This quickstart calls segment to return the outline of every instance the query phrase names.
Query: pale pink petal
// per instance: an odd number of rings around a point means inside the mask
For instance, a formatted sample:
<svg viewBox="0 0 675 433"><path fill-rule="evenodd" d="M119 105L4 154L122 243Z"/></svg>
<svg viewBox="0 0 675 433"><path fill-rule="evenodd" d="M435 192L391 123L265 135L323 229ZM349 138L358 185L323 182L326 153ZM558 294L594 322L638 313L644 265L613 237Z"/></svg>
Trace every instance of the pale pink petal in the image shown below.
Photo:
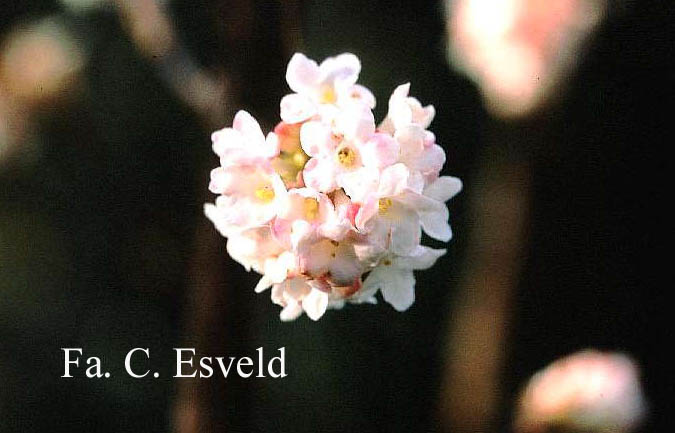
<svg viewBox="0 0 675 433"><path fill-rule="evenodd" d="M290 301L282 310L280 313L280 320L285 322L292 321L298 318L302 314L303 310L302 306L298 302L294 301Z"/></svg>
<svg viewBox="0 0 675 433"><path fill-rule="evenodd" d="M407 164L411 161L414 161L424 151L425 147L424 141L425 139L425 131L418 125L411 124L396 130L395 137L400 144L400 154L401 161Z"/></svg>
<svg viewBox="0 0 675 433"><path fill-rule="evenodd" d="M280 151L280 141L278 135L271 131L266 137L264 145L260 150L261 157L266 158L272 158L278 155Z"/></svg>
<svg viewBox="0 0 675 433"><path fill-rule="evenodd" d="M350 285L361 276L364 270L356 254L352 245L348 242L340 242L335 251L335 256L330 264L331 279L338 285Z"/></svg>
<svg viewBox="0 0 675 433"><path fill-rule="evenodd" d="M445 202L447 201L461 191L462 187L462 183L459 178L450 176L441 176L424 189L424 195L440 202Z"/></svg>
<svg viewBox="0 0 675 433"><path fill-rule="evenodd" d="M449 214L447 206L443 203L420 194L411 193L407 193L397 198L398 201L405 204L408 208L415 210L419 216L419 220L425 232L432 238L446 242L452 238L452 232L448 222Z"/></svg>
<svg viewBox="0 0 675 433"><path fill-rule="evenodd" d="M313 157L330 153L335 149L336 144L332 136L332 132L329 126L319 121L308 121L303 124L300 131L300 142L303 150L308 156Z"/></svg>
<svg viewBox="0 0 675 433"><path fill-rule="evenodd" d="M366 200L359 209L356 215L355 220L355 225L358 230L362 231L366 231L368 222L377 214L378 210L378 201L379 201L376 197L372 197Z"/></svg>
<svg viewBox="0 0 675 433"><path fill-rule="evenodd" d="M318 289L312 289L308 295L303 298L302 303L302 308L310 319L315 321L321 318L327 309L328 303L328 294Z"/></svg>
<svg viewBox="0 0 675 433"><path fill-rule="evenodd" d="M415 300L415 279L412 271L400 271L396 272L388 272L385 278L386 283L381 289L384 300L390 304L396 310L400 312L406 311L411 307Z"/></svg>
<svg viewBox="0 0 675 433"><path fill-rule="evenodd" d="M389 266L380 265L373 270L366 279L363 284L363 288L364 292L370 294L379 289L382 293L384 300L390 304L398 311L405 311L414 303L415 297L414 289L415 281L412 271L407 271Z"/></svg>
<svg viewBox="0 0 675 433"><path fill-rule="evenodd" d="M418 171L426 176L437 175L440 171L445 163L446 157L445 153L441 147L433 143L432 145L424 148L422 152L415 157L408 160L407 163L412 170Z"/></svg>
<svg viewBox="0 0 675 433"><path fill-rule="evenodd" d="M364 141L368 140L375 131L375 125L373 113L367 106L360 104L353 103L344 108L336 119L336 127L344 136L344 138L350 141L355 140Z"/></svg>
<svg viewBox="0 0 675 433"><path fill-rule="evenodd" d="M356 84L343 90L338 93L338 104L343 105L351 103L357 101L367 106L371 109L374 109L376 105L376 100L374 96L370 90L365 87L358 84Z"/></svg>
<svg viewBox="0 0 675 433"><path fill-rule="evenodd" d="M346 53L334 57L330 57L324 60L319 67L320 71L320 82L338 86L347 87L355 84L361 69L361 65L359 60L354 54Z"/></svg>
<svg viewBox="0 0 675 433"><path fill-rule="evenodd" d="M410 176L410 172L406 166L400 162L384 169L381 173L379 187L377 194L380 197L393 197L403 193L407 189Z"/></svg>
<svg viewBox="0 0 675 433"><path fill-rule="evenodd" d="M290 94L283 97L280 103L280 118L286 123L292 124L299 123L308 119L316 114L316 106L309 98L301 94Z"/></svg>
<svg viewBox="0 0 675 433"><path fill-rule="evenodd" d="M271 287L273 283L267 276L263 275L259 281L254 289L255 293L261 293Z"/></svg>
<svg viewBox="0 0 675 433"><path fill-rule="evenodd" d="M229 177L228 172L222 167L218 167L210 171L210 177L209 190L216 194L221 194L225 192L229 183Z"/></svg>
<svg viewBox="0 0 675 433"><path fill-rule="evenodd" d="M335 247L329 240L324 240L308 245L303 245L299 254L300 271L317 278L328 272L329 265L333 258L332 255L335 251Z"/></svg>
<svg viewBox="0 0 675 433"><path fill-rule="evenodd" d="M391 248L392 252L398 255L407 255L414 251L421 240L421 234L420 221L416 212L403 206L394 204L388 211L390 212L391 236Z"/></svg>
<svg viewBox="0 0 675 433"><path fill-rule="evenodd" d="M413 122L413 113L409 106L404 102L408 94L410 86L410 82L397 87L392 94L389 100L388 113L387 117L391 120L395 130L397 130Z"/></svg>
<svg viewBox="0 0 675 433"><path fill-rule="evenodd" d="M398 161L400 149L399 143L388 134L376 133L366 142L360 146L360 151L362 162L365 166L383 168L393 164Z"/></svg>
<svg viewBox="0 0 675 433"><path fill-rule="evenodd" d="M259 143L264 141L264 135L257 121L249 113L244 110L240 110L235 115L233 122L233 129L241 132L242 136L246 137L248 142L255 142Z"/></svg>
<svg viewBox="0 0 675 433"><path fill-rule="evenodd" d="M303 170L303 178L306 185L319 191L324 193L328 193L332 191L336 188L335 169L334 164L332 164L330 160L322 158L311 158L306 164Z"/></svg>
<svg viewBox="0 0 675 433"><path fill-rule="evenodd" d="M298 93L310 93L319 81L320 72L319 67L316 62L308 58L304 55L300 53L295 53L289 62L286 73L286 80L292 90Z"/></svg>
<svg viewBox="0 0 675 433"><path fill-rule="evenodd" d="M446 249L435 249L420 245L419 245L407 256L398 256L392 259L392 266L404 269L425 270L433 266L438 259L446 253Z"/></svg>
<svg viewBox="0 0 675 433"><path fill-rule="evenodd" d="M229 149L233 148L238 149L243 147L244 138L240 132L231 128L224 128L215 132L211 136L213 152L221 158L227 158Z"/></svg>
<svg viewBox="0 0 675 433"><path fill-rule="evenodd" d="M380 174L378 169L371 167L363 167L356 170L342 174L339 179L339 186L343 188L345 192L351 199L354 203L362 203L370 196L376 193L379 183Z"/></svg>

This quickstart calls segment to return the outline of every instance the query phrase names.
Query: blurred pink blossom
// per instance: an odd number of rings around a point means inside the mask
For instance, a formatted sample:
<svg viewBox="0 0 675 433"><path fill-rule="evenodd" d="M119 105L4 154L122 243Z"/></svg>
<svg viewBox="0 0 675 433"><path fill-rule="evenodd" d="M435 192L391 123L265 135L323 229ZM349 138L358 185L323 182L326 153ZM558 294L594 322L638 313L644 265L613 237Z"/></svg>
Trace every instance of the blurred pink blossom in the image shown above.
<svg viewBox="0 0 675 433"><path fill-rule="evenodd" d="M618 353L604 353L594 350L585 350L556 361L533 376L522 393L517 412L515 426L517 432L545 432L555 428L565 431L581 431L614 433L631 432L645 416L645 403L638 376L637 365L628 356Z"/></svg>
<svg viewBox="0 0 675 433"><path fill-rule="evenodd" d="M497 115L504 117L516 117L529 114L544 104L557 93L560 85L573 68L580 55L583 42L604 16L606 5L604 0L447 0L449 51L451 62L479 85L489 109Z"/></svg>

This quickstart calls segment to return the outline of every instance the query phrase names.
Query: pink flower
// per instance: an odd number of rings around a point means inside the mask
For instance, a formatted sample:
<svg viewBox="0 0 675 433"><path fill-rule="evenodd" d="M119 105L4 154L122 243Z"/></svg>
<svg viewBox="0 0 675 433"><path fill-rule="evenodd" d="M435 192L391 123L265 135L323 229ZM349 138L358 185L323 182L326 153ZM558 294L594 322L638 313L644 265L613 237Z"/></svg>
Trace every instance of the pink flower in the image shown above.
<svg viewBox="0 0 675 433"><path fill-rule="evenodd" d="M244 164L263 164L279 154L279 143L275 134L271 133L265 138L258 123L247 111L240 110L235 116L232 128L226 128L212 133L213 151L221 158L221 165L226 166Z"/></svg>
<svg viewBox="0 0 675 433"><path fill-rule="evenodd" d="M423 107L418 99L409 96L410 82L397 87L392 94L389 100L389 110L386 117L380 126L381 130L394 134L397 130L412 124L418 125L425 130L431 123L435 115L435 108L431 105Z"/></svg>
<svg viewBox="0 0 675 433"><path fill-rule="evenodd" d="M290 60L286 74L286 79L291 89L296 93L285 96L281 102L281 118L288 123L296 123L304 121L318 113L324 106L337 105L341 106L351 102L358 101L372 108L375 106L375 98L367 88L356 84L361 67L359 59L352 54L343 54L327 59L319 65L302 54L296 53Z"/></svg>
<svg viewBox="0 0 675 433"><path fill-rule="evenodd" d="M212 192L222 194L216 200L215 206L211 205L207 207L207 214L218 227L222 234L233 230L239 231L255 227L259 227L271 221L276 215L280 200L286 195L286 189L279 175L265 167L241 165L215 168L211 173L211 182L209 187Z"/></svg>
<svg viewBox="0 0 675 433"><path fill-rule="evenodd" d="M556 361L533 376L522 393L518 408L516 423L516 430L522 432L543 432L555 426L573 431L625 433L635 428L643 418L645 411L645 404L638 378L638 371L634 362L626 356L618 353L604 353L593 350L585 350Z"/></svg>
<svg viewBox="0 0 675 433"><path fill-rule="evenodd" d="M365 299L371 298L378 290L382 292L384 300L390 304L398 311L405 311L413 304L415 297L414 289L415 285L414 270L422 270L430 268L435 263L437 259L445 254L446 250L439 250L418 245L406 256L401 256L390 254L383 257L379 262L378 266L373 269L363 283L363 292L360 296Z"/></svg>
<svg viewBox="0 0 675 433"><path fill-rule="evenodd" d="M344 190L353 200L362 204L355 218L356 229L372 235L376 243L389 246L395 254L407 254L419 244L422 228L430 236L436 239L446 241L450 240L452 234L448 221L449 216L447 207L441 199L448 199L461 190L461 183L455 178L445 177L430 189L431 196L424 195L424 179L412 172L402 163L398 163L385 169L380 173L372 169L364 169L345 180L348 187ZM442 194L437 191L445 186L450 188Z"/></svg>
<svg viewBox="0 0 675 433"><path fill-rule="evenodd" d="M409 85L398 86L390 98L388 115L378 131L372 111L376 101L369 90L356 84L361 64L355 56L346 53L318 64L297 53L288 65L287 80L294 93L283 98L281 105L281 122L265 137L256 120L244 111L237 112L231 128L225 128L213 134L213 150L220 158L220 166L211 172L210 190L218 196L213 204L205 204L204 212L219 232L228 239L227 248L233 259L262 275L254 290L261 293L269 288L272 301L282 307L280 320L293 320L303 313L316 321L329 309L340 309L347 303L375 303L377 292L398 311L406 310L414 300L414 271L429 268L445 251L420 246L422 230L436 239L448 241L451 234L445 202L462 188L457 178L439 176L446 154L436 143L434 134L426 130L435 114L432 106L423 107L418 100L408 95Z"/></svg>
<svg viewBox="0 0 675 433"><path fill-rule="evenodd" d="M566 76L573 70L584 42L589 34L603 18L606 7L606 0L551 0L544 2L537 0L447 0L448 19L449 53L453 64L477 83L490 110L501 117L516 117L529 114L555 97Z"/></svg>
<svg viewBox="0 0 675 433"><path fill-rule="evenodd" d="M350 104L333 120L332 125L319 121L308 121L302 127L300 137L303 149L307 155L311 157L303 171L303 176L305 184L322 192L329 193L342 186L342 175L354 171L368 163L378 164L377 158L382 152L372 148L382 141L375 133L375 125L373 115L370 109L364 105ZM390 158L394 156L398 151L393 140L390 140L392 147L388 149Z"/></svg>

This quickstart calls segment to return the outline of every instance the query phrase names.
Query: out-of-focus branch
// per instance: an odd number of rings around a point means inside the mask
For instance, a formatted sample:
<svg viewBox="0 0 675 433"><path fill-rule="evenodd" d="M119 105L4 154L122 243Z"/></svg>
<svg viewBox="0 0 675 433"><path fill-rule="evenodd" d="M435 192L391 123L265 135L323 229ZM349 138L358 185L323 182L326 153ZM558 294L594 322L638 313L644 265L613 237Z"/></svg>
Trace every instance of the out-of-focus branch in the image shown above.
<svg viewBox="0 0 675 433"><path fill-rule="evenodd" d="M481 173L475 183L478 187L471 198L470 218L475 222L475 227L469 238L465 269L458 285L455 304L448 326L442 387L440 399L439 415L442 432L471 433L492 431L500 394L499 383L508 332L512 297L517 284L525 242L528 216L530 180L528 166L524 163L501 160L488 152Z"/></svg>
<svg viewBox="0 0 675 433"><path fill-rule="evenodd" d="M140 52L154 64L159 76L170 89L199 115L206 127L213 129L222 123L225 112L228 87L228 81L225 76L219 76L199 66L182 44L169 16L162 3L156 0L116 0L116 5L123 24Z"/></svg>
<svg viewBox="0 0 675 433"><path fill-rule="evenodd" d="M282 62L275 61L286 56L282 51L293 52L300 40L299 2L278 2L275 8L259 8L256 3L249 0L214 0L210 6L211 14L215 19L214 38L220 39L227 48L227 76L218 76L200 67L181 43L162 2L158 0L114 0L121 20L138 49L154 66L165 84L200 116L206 128L210 130L222 128L226 118L233 114L233 108L241 103L241 96L250 94L251 89L270 92L277 91L275 78L280 76ZM234 301L234 287L227 274L223 239L218 236L207 219L203 218L197 225L191 264L188 275L187 292L188 305L185 311L185 340L200 353L221 352L231 345L246 331L234 326L234 321L246 314L245 307ZM185 433L221 431L238 422L245 424L246 420L232 420L223 418L227 401L236 391L231 384L215 380L204 381L197 379L180 381L174 405L173 424L174 431ZM279 108L266 105L257 109L263 118L277 119ZM209 200L206 175L198 188L204 195L204 201Z"/></svg>
<svg viewBox="0 0 675 433"><path fill-rule="evenodd" d="M218 76L200 67L181 43L167 13L162 4L155 0L117 0L116 5L122 22L139 51L154 65L158 75L169 89L199 116L205 128L211 130L221 127L228 106L234 106L232 91L225 76ZM230 328L224 324L224 318L232 316L229 310L232 285L227 283L222 248L223 242L205 218L197 224L186 289L187 306L184 310L184 340L199 353L211 353L214 347L224 348L231 339ZM172 425L174 431L182 433L211 432L220 430L217 418L213 412L213 401L224 397L222 383L194 378L179 382L174 403ZM200 191L207 191L206 180L198 186Z"/></svg>

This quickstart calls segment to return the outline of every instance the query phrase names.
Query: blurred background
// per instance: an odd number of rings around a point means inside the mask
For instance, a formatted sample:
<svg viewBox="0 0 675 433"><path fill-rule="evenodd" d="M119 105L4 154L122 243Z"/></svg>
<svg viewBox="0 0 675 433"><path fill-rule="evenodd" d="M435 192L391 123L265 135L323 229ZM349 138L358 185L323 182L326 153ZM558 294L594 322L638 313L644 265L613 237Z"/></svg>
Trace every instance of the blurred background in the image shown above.
<svg viewBox="0 0 675 433"><path fill-rule="evenodd" d="M665 144L672 143L674 7L671 2L600 0L301 1L199 0L28 0L0 5L0 432L212 432L220 431L487 432L526 431L517 423L519 394L532 375L560 357L588 348L626 353L636 362L648 409L643 422L629 428L639 432L671 431L672 365L663 358L673 334L664 313L670 282L665 244L667 205ZM229 125L237 109L249 110L269 131L278 121L278 100L289 91L284 80L285 65L296 50L318 60L347 51L357 54L364 63L360 80L377 96L376 119L385 116L388 96L397 85L412 81L412 94L438 111L431 128L449 157L443 173L462 177L466 189L449 204L455 237L437 266L417 275L417 301L404 315L387 306L349 306L314 323L304 317L292 323L280 323L277 306L252 291L257 278L227 257L224 241L202 214L202 203L214 199L207 189L209 171L219 163L211 151L210 132ZM252 356L261 345L269 353L286 346L287 378L175 380L173 347L195 347L201 355ZM85 356L100 356L113 374L110 379L63 378L63 347L83 347ZM160 379L132 379L123 372L124 355L133 347L149 347ZM533 431L573 431L554 425L533 427Z"/></svg>

